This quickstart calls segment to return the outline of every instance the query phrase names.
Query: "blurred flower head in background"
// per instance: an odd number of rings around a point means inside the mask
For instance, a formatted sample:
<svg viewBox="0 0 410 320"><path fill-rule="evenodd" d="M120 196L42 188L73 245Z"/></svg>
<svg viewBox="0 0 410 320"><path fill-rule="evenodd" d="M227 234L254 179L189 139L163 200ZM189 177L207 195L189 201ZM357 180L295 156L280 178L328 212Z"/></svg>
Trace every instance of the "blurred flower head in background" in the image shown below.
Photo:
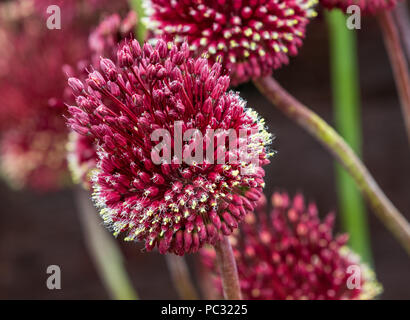
<svg viewBox="0 0 410 320"><path fill-rule="evenodd" d="M10 55L0 57L1 63L5 68L0 75L0 158L3 175L12 186L20 188L29 187L44 191L52 189L57 189L63 186L62 181L67 182L66 178L65 146L68 131L65 124L64 115L65 108L62 96L65 86L65 76L62 71L62 65L66 63L73 63L83 58L86 50L86 33L75 27L67 31L61 30L54 32L46 29L43 19L33 13L23 18L5 22L3 31L7 34L7 45Z"/></svg>
<svg viewBox="0 0 410 320"><path fill-rule="evenodd" d="M312 10L317 0L282 0L276 1L254 0L224 0L220 1L206 0L171 1L165 0L151 0L151 6L147 10L151 16L146 20L148 26L154 35L161 35L171 42L174 38L177 43L185 41L189 42L190 49L197 54L203 54L209 57L211 64L216 61L221 61L225 68L231 72L231 85L237 85L258 77L270 75L272 71L288 63L288 55L296 55L304 37L306 26L310 18L316 16L316 12Z"/></svg>
<svg viewBox="0 0 410 320"><path fill-rule="evenodd" d="M33 7L36 12L46 18L50 16L51 12L47 12L48 7L53 6L58 6L60 9L62 21L62 29L65 28L70 27L75 20L78 19L78 15L84 15L90 17L94 17L98 16L98 11L111 12L122 8L126 0L118 0L114 1L110 0L18 0L24 2L31 2Z"/></svg>
<svg viewBox="0 0 410 320"><path fill-rule="evenodd" d="M375 14L380 11L389 9L393 8L396 4L398 0L319 0L322 6L328 9L332 9L339 8L345 13L347 12L347 8L352 5L356 5L360 7L362 13L367 14Z"/></svg>
<svg viewBox="0 0 410 320"><path fill-rule="evenodd" d="M180 255L190 252L195 252L205 243L214 243L223 235L228 235L236 228L247 212L253 210L256 201L262 193L264 171L260 166L268 163L265 146L270 143L271 136L265 130L263 120L252 110L245 107L245 102L235 93L227 91L230 77L221 75L221 65L216 63L210 68L206 59L192 58L187 44L179 46L158 40L155 48L146 43L142 49L136 40L129 40L117 52L118 66L108 59L101 59L99 71L90 73L85 83L70 77L69 83L77 97L77 106L68 107L72 116L69 122L72 129L81 134L94 136L98 143L99 170L94 177L94 198L104 220L113 230L115 235L125 231L127 240L143 241L148 252L157 246L161 253L171 252ZM151 140L151 133L162 128L169 131L171 141L163 152L168 154L175 145L174 136L175 124L178 120L181 124L182 136L189 129L197 129L205 135L206 128L253 132L250 138L254 145L259 165L253 174L242 174L240 169L250 163L226 165L204 162L190 165L179 162L175 155L170 162L154 163L150 153L158 143ZM196 141L198 137L194 136L188 141L184 141L183 150ZM229 155L225 149L225 158Z"/></svg>
<svg viewBox="0 0 410 320"><path fill-rule="evenodd" d="M266 198L261 198L255 213L247 216L240 232L235 233L231 239L237 264L241 287L244 299L280 300L289 299L331 300L352 299L372 299L381 292L381 287L377 282L374 274L367 266L360 262L360 258L346 247L347 235L340 235L335 238L332 234L334 219L332 214L328 215L322 223L319 218L316 206L312 203L306 206L303 196L299 194L292 199L285 193L274 193L272 197L273 208L271 215L267 214ZM221 282L217 271L215 251L204 247L201 251L203 265L214 273L214 281L222 293ZM352 288L348 287L349 277L355 277L348 270L349 266L356 266L359 271L358 278L352 282Z"/></svg>
<svg viewBox="0 0 410 320"><path fill-rule="evenodd" d="M115 8L121 10L127 6L124 0L102 7L107 1L61 1L61 14L63 21L61 30L50 30L46 28L47 6L51 4L60 4L53 1L27 1L8 2L0 5L1 26L0 37L0 51L7 54L0 54L0 165L3 175L12 186L18 188L29 187L43 191L60 188L67 184L66 175L65 147L69 132L64 119L65 107L63 101L69 100L66 90L67 65L85 73L86 61L90 54L87 44L90 27L99 19L102 9Z"/></svg>
<svg viewBox="0 0 410 320"><path fill-rule="evenodd" d="M99 66L100 56L114 58L117 50L123 40L133 37L134 30L137 24L137 17L135 11L130 11L123 20L120 15L116 13L108 16L103 19L97 27L90 35L88 43L89 43L89 47L92 53L91 63L95 66Z"/></svg>
<svg viewBox="0 0 410 320"><path fill-rule="evenodd" d="M34 118L31 120L26 120L25 124L14 129L7 130L2 137L0 149L0 163L1 173L6 180L14 188L19 189L25 187L40 191L48 191L57 189L69 183L66 167L65 143L67 138L65 130L61 130L61 126L65 126L63 120L55 116L50 117Z"/></svg>

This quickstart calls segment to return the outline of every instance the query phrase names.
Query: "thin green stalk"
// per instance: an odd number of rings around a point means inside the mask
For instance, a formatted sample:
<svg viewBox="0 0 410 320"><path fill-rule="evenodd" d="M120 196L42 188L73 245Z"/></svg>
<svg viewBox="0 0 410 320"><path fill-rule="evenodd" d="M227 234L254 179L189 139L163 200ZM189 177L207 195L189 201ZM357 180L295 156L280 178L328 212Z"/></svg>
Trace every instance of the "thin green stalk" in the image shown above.
<svg viewBox="0 0 410 320"><path fill-rule="evenodd" d="M131 285L131 281L123 264L122 255L114 239L105 229L102 225L97 213L93 205L88 192L78 187L75 191L79 214L83 229L84 237L89 251L93 259L98 272L103 282L111 297L117 300L135 300L139 297Z"/></svg>
<svg viewBox="0 0 410 320"><path fill-rule="evenodd" d="M373 211L397 239L410 255L410 224L385 195L367 169L354 152L338 133L313 111L305 106L297 100L283 88L271 77L268 76L253 80L256 86L262 94L271 101L273 105L302 127L320 142L351 175Z"/></svg>
<svg viewBox="0 0 410 320"><path fill-rule="evenodd" d="M143 5L143 1L145 0L130 0L129 2L130 6L137 14L138 18L138 22L136 28L136 37L138 41L142 44L144 43L146 36L146 27L142 20L145 16L145 11Z"/></svg>
<svg viewBox="0 0 410 320"><path fill-rule="evenodd" d="M333 99L333 104L335 124L336 129L356 153L360 158L361 152L362 134L360 113L361 109L360 105L356 40L356 35L354 30L349 30L346 25L346 17L340 10L332 10L325 13L329 29L330 58ZM336 180L340 212L343 227L348 232L350 236L349 240L351 248L367 262L371 264L371 252L368 225L364 202L354 181L342 166L336 163Z"/></svg>

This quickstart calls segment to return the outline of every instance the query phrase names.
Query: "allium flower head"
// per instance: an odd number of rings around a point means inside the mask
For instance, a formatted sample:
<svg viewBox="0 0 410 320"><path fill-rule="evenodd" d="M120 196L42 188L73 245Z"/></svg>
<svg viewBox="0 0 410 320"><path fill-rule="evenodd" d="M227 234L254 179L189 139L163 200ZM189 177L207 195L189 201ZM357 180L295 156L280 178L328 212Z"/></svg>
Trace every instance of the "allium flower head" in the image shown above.
<svg viewBox="0 0 410 320"><path fill-rule="evenodd" d="M178 42L188 41L191 49L198 54L206 54L212 62L222 60L223 65L231 72L232 86L263 76L270 75L274 69L288 63L288 55L297 55L297 50L302 44L308 19L317 15L312 8L317 2L317 0L199 0L173 1L163 0L151 0L151 17L147 20L147 24L154 34L160 34L168 40L174 39Z"/></svg>
<svg viewBox="0 0 410 320"><path fill-rule="evenodd" d="M110 59L101 59L100 69L90 73L85 83L73 78L68 81L77 97L77 105L69 108L72 118L68 120L71 128L81 134L94 136L98 143L98 170L93 178L94 198L104 220L113 229L115 236L124 231L127 240L143 240L148 251L157 246L161 253L171 252L181 255L190 252L195 252L205 243L215 243L223 235L229 235L236 228L247 212L252 210L261 194L264 172L261 166L268 163L265 146L270 142L271 136L265 131L263 122L254 111L245 107L245 103L236 93L226 92L229 85L229 77L221 75L221 65L216 63L210 68L206 59L191 57L187 44L179 46L159 40L154 48L148 43L141 48L136 40L129 40L118 51L117 66ZM208 161L187 163L174 154L171 161L158 162L152 152L160 140L153 141L151 135L158 129L166 129L170 134L168 143L164 145L163 155L174 152L178 143L177 134L180 128L182 136L190 129L198 129L192 137L183 143L184 154L193 145L205 144L210 147L211 153L222 152L223 158L229 158L231 150L224 149L225 143L212 145L211 140L199 139L199 135L209 129L233 130L237 132L242 129L250 133L248 141L257 163L243 161L235 163L215 164ZM240 154L244 149L238 149L236 154L247 160L248 154Z"/></svg>
<svg viewBox="0 0 410 320"><path fill-rule="evenodd" d="M398 0L319 0L322 6L328 9L332 9L339 8L345 13L347 12L347 8L352 5L356 5L360 7L362 13L367 14L375 14L381 10L385 10L393 8L396 4Z"/></svg>
<svg viewBox="0 0 410 320"><path fill-rule="evenodd" d="M297 195L292 199L285 193L275 193L272 197L273 210L269 217L266 213L266 207L260 202L256 210L256 214L248 215L240 231L232 238L234 253L236 258L242 293L245 299L276 300L292 299L327 300L354 299L371 299L381 292L381 287L375 280L375 276L367 266L361 263L359 257L346 247L347 235L332 236L334 218L332 214L328 215L323 222L319 219L316 206L312 203L306 206L302 195ZM210 249L202 249L202 259L205 266L216 272L216 261L215 252ZM349 278L353 274L352 270L359 270L358 276L352 283L352 288L348 287ZM216 276L217 287L221 288L220 279Z"/></svg>

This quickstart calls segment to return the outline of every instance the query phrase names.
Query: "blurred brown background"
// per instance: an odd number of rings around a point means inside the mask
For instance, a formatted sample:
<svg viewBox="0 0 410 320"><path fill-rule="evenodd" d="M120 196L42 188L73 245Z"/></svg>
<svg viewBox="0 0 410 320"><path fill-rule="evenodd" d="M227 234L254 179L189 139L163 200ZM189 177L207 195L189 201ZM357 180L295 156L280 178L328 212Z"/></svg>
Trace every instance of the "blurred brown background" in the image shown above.
<svg viewBox="0 0 410 320"><path fill-rule="evenodd" d="M13 192L3 182L0 186L0 299L105 299L109 297L100 280L85 247L72 190L44 195L27 192ZM377 25L371 18L364 18L359 32L360 68L362 95L364 139L363 147L364 161L375 178L396 206L410 219L410 149L407 142L402 117L388 60ZM265 193L269 195L275 188L292 192L303 191L307 198L317 202L322 215L336 208L337 201L334 186L334 166L332 158L317 142L267 103L251 84L238 88L250 106L258 110L267 121L270 131L277 136L273 146L278 152L267 169ZM327 31L325 23L319 18L311 23L305 43L298 57L292 59L290 65L276 72L276 76L283 86L330 122L332 122L331 98L329 80ZM410 259L396 241L374 215L369 211L373 251L376 271L379 280L384 286L383 299L410 299ZM127 259L127 267L142 299L165 299L178 298L168 277L164 259L157 253L142 254L139 244L126 243L121 245ZM62 290L48 290L46 286L46 267L52 264L60 265L62 272Z"/></svg>

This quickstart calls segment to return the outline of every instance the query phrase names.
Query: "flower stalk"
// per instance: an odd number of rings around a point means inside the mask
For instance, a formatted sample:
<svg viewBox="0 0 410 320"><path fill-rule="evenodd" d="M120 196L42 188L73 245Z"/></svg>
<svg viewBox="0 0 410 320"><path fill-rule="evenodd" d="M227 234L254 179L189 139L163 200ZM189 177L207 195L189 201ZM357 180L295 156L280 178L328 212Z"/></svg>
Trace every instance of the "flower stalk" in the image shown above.
<svg viewBox="0 0 410 320"><path fill-rule="evenodd" d="M396 6L393 11L394 19L396 22L405 52L408 61L410 61L410 21L409 8L407 2L399 2Z"/></svg>
<svg viewBox="0 0 410 320"><path fill-rule="evenodd" d="M361 152L362 137L361 118L361 112L359 88L359 82L356 41L356 35L354 31L346 28L346 16L339 10L325 11L329 34L331 78L333 101L333 110L335 122L335 128L356 153L360 158ZM364 259L368 264L371 260L371 253L366 211L363 199L353 180L343 167L336 163L336 180L341 220L344 228L349 234L349 243L352 249Z"/></svg>
<svg viewBox="0 0 410 320"><path fill-rule="evenodd" d="M228 237L224 236L221 241L217 242L214 247L215 247L216 254L222 280L223 293L226 300L241 300L242 298L239 282L239 279L235 259L233 253L231 244Z"/></svg>
<svg viewBox="0 0 410 320"><path fill-rule="evenodd" d="M253 81L256 86L273 104L290 118L301 126L319 141L339 162L351 175L362 193L377 216L396 237L401 244L410 255L410 226L408 222L386 196L358 157L341 136L320 117L297 100L283 88L271 77L265 77Z"/></svg>
<svg viewBox="0 0 410 320"><path fill-rule="evenodd" d="M181 299L186 300L198 300L198 295L189 275L189 270L184 257L177 256L172 254L165 255L167 265L174 285Z"/></svg>
<svg viewBox="0 0 410 320"><path fill-rule="evenodd" d="M390 60L396 84L404 118L409 144L410 142L410 79L408 66L401 42L400 37L396 23L390 11L384 10L379 12L377 17L383 36Z"/></svg>
<svg viewBox="0 0 410 320"><path fill-rule="evenodd" d="M90 253L100 276L111 297L116 300L134 300L138 299L138 295L131 285L131 281L123 264L122 255L113 238L104 228L99 221L97 213L93 206L87 191L79 187L75 191L76 200L79 211L80 219L82 223L84 237Z"/></svg>

